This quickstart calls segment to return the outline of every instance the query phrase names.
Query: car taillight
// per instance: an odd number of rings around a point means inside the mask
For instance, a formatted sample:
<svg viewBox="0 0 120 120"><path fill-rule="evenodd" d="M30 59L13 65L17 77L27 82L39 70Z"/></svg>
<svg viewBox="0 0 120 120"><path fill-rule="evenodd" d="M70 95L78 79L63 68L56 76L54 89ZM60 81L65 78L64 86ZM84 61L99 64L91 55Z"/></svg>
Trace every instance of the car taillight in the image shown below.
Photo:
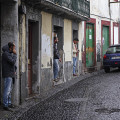
<svg viewBox="0 0 120 120"><path fill-rule="evenodd" d="M106 59L107 59L107 56L105 54L103 58Z"/></svg>

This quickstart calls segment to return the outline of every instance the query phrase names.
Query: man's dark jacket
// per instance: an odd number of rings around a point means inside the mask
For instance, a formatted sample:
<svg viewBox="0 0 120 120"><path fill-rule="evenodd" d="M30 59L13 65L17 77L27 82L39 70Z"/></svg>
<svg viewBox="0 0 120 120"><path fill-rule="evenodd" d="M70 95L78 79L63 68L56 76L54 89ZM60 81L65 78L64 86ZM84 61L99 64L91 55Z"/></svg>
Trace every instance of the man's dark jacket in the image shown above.
<svg viewBox="0 0 120 120"><path fill-rule="evenodd" d="M2 56L2 76L3 78L7 77L11 77L14 78L15 76L15 65L17 57L16 54L11 53L9 50L8 46L7 45L3 47L2 50L3 51Z"/></svg>
<svg viewBox="0 0 120 120"><path fill-rule="evenodd" d="M57 47L57 43L55 43L54 46L54 59L59 59L59 53Z"/></svg>

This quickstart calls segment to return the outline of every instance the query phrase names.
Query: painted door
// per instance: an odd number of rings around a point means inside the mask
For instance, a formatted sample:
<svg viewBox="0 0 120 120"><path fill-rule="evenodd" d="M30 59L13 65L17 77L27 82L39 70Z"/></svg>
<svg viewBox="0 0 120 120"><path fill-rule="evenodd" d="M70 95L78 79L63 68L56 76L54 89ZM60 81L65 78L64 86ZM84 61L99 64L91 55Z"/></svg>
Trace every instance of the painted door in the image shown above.
<svg viewBox="0 0 120 120"><path fill-rule="evenodd" d="M94 25L92 24L86 24L86 67L90 67L94 66Z"/></svg>
<svg viewBox="0 0 120 120"><path fill-rule="evenodd" d="M103 43L103 56L105 54L109 46L109 27L107 26L103 26L102 34L103 36L103 41L102 39Z"/></svg>
<svg viewBox="0 0 120 120"><path fill-rule="evenodd" d="M29 95L32 94L32 23L29 23L29 35L28 48L28 88L29 90L28 89Z"/></svg>

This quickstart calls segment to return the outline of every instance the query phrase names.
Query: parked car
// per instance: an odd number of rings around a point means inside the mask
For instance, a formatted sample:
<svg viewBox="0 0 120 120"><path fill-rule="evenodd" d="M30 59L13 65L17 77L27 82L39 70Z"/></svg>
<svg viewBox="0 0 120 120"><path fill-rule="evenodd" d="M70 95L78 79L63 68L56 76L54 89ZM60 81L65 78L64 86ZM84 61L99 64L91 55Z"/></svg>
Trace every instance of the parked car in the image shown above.
<svg viewBox="0 0 120 120"><path fill-rule="evenodd" d="M104 54L103 61L103 67L106 73L110 72L110 68L115 68L116 67L120 68L120 44L116 45L113 45L108 48L105 55Z"/></svg>

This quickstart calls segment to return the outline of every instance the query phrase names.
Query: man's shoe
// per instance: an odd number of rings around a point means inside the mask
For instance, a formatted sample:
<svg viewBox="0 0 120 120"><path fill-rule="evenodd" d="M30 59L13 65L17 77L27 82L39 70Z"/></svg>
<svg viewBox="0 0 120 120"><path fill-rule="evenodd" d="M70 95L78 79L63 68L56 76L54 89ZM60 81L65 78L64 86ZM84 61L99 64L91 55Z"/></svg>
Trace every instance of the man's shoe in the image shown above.
<svg viewBox="0 0 120 120"><path fill-rule="evenodd" d="M11 110L7 107L3 107L4 110L9 111Z"/></svg>
<svg viewBox="0 0 120 120"><path fill-rule="evenodd" d="M77 76L79 75L73 74L73 76Z"/></svg>
<svg viewBox="0 0 120 120"><path fill-rule="evenodd" d="M52 81L58 82L60 80L56 78L57 79L55 79Z"/></svg>
<svg viewBox="0 0 120 120"><path fill-rule="evenodd" d="M11 108L15 108L16 107L12 104L7 107Z"/></svg>

